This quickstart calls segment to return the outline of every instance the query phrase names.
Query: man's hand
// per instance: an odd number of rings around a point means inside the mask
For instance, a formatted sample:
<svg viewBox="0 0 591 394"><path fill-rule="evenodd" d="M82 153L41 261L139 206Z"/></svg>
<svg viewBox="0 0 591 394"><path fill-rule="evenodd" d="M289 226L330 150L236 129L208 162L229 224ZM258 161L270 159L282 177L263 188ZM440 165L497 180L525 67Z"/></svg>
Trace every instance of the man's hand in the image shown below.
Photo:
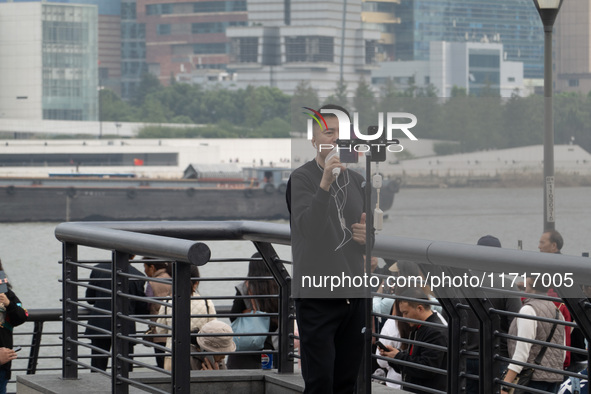
<svg viewBox="0 0 591 394"><path fill-rule="evenodd" d="M17 354L13 349L5 348L7 347L3 347L1 348L0 349L0 365L2 365L17 358Z"/></svg>
<svg viewBox="0 0 591 394"><path fill-rule="evenodd" d="M361 245L365 245L366 241L366 213L362 213L361 218L359 223L356 223L352 225L352 234L353 240Z"/></svg>
<svg viewBox="0 0 591 394"><path fill-rule="evenodd" d="M6 307L10 304L10 300L8 298L5 293L0 293L0 303L4 304L5 308Z"/></svg>
<svg viewBox="0 0 591 394"><path fill-rule="evenodd" d="M338 178L333 175L332 170L336 168L341 168L341 172L345 171L346 167L340 162L340 158L338 154L333 155L325 161L323 175L320 184L320 188L328 192L331 184Z"/></svg>
<svg viewBox="0 0 591 394"><path fill-rule="evenodd" d="M214 362L212 366L212 364L208 358L207 357L205 358L201 368L203 370L219 370L219 366L217 362Z"/></svg>
<svg viewBox="0 0 591 394"><path fill-rule="evenodd" d="M386 351L380 348L379 351L381 356L390 358L394 358L400 351L396 348L393 347L389 345L385 345L388 349L388 351Z"/></svg>
<svg viewBox="0 0 591 394"><path fill-rule="evenodd" d="M510 369L507 369L507 371L504 377L504 382L511 383L513 382L517 375L518 374L514 371ZM509 392L510 388L503 386L503 388L501 390L502 394L504 392Z"/></svg>

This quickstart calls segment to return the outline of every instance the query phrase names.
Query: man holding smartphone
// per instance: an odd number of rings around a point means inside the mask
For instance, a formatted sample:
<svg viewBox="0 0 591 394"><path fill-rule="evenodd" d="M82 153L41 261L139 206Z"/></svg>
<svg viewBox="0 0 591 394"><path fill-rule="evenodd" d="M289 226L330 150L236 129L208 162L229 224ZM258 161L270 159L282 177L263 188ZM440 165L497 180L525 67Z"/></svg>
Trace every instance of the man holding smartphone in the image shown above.
<svg viewBox="0 0 591 394"><path fill-rule="evenodd" d="M14 349L12 349L4 347L0 348L0 365L3 365L17 358L17 354L16 352L20 350L20 346L18 346Z"/></svg>
<svg viewBox="0 0 591 394"><path fill-rule="evenodd" d="M339 121L335 114L321 113L323 109L339 110L348 115L344 108L334 105L326 105L319 110L326 123L314 124L312 144L316 150L316 158L293 171L288 183L286 198L290 215L292 249L294 265L292 285L300 340L300 353L302 364L302 373L305 383L305 393L338 393L353 392L363 356L364 304L365 287L355 287L350 283L330 283L318 284L317 280L324 278L363 277L363 261L366 239L364 203L364 178L353 171L348 171L342 164L338 154L330 154L335 148L339 133Z"/></svg>

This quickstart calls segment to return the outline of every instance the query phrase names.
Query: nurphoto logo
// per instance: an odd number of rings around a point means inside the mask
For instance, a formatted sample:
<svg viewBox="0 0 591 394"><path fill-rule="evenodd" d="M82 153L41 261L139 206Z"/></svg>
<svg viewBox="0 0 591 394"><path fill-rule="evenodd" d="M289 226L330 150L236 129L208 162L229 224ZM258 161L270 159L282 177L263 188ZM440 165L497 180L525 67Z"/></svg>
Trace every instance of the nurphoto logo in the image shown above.
<svg viewBox="0 0 591 394"><path fill-rule="evenodd" d="M347 147L337 145L337 149L352 149L358 152L366 152L373 148L379 150L383 147L389 152L395 153L400 152L404 149L397 139L393 138L393 134L395 130L400 130L411 140L416 141L418 140L410 130L417 124L417 120L416 116L410 113L402 112L387 112L385 118L386 118L385 137L384 136L384 112L378 113L378 126L369 126L367 134L362 134L359 129L359 112L353 112L353 122L352 125L347 114L337 109L323 109L319 112L309 107L302 107L313 113L302 112L311 118L307 120L307 137L310 141L313 136L313 124L314 120L322 129L328 129L327 123L322 114L332 114L337 117L339 124L339 141L346 141L357 140L361 143L352 144ZM333 149L333 146L329 144L321 144L319 150L328 149ZM411 121L407 123L396 123L393 121L401 119L407 119ZM370 141L376 141L372 143L367 143Z"/></svg>

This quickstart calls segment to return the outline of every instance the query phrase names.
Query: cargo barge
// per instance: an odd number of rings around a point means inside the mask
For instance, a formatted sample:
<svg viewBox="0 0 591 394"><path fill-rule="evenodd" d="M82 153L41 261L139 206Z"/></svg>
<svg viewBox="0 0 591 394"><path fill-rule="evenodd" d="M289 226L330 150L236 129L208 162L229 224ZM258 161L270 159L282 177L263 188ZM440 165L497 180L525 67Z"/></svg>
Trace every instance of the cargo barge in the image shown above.
<svg viewBox="0 0 591 394"><path fill-rule="evenodd" d="M59 222L63 221L140 220L272 220L289 218L285 200L285 189L292 168L267 167L244 168L242 176L224 174L218 175L200 173L195 166L190 166L185 172L186 179L165 179L139 178L132 174L51 174L47 177L0 177L0 222ZM392 206L397 186L393 180L380 195L381 207L385 211Z"/></svg>

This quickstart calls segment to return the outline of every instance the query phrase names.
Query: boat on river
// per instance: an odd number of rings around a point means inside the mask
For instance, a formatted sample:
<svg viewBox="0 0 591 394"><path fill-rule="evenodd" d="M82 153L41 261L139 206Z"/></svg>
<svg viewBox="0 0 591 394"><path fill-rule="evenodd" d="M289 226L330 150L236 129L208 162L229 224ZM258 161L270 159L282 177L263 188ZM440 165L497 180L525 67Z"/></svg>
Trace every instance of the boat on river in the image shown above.
<svg viewBox="0 0 591 394"><path fill-rule="evenodd" d="M247 167L238 171L221 171L213 166L191 164L185 171L183 179L168 179L139 177L133 173L51 173L45 177L0 177L0 222L59 222L64 221L141 220L272 220L289 218L285 198L286 185L292 169L288 167ZM398 183L393 181L385 187L380 196L382 210L386 211L392 206Z"/></svg>

